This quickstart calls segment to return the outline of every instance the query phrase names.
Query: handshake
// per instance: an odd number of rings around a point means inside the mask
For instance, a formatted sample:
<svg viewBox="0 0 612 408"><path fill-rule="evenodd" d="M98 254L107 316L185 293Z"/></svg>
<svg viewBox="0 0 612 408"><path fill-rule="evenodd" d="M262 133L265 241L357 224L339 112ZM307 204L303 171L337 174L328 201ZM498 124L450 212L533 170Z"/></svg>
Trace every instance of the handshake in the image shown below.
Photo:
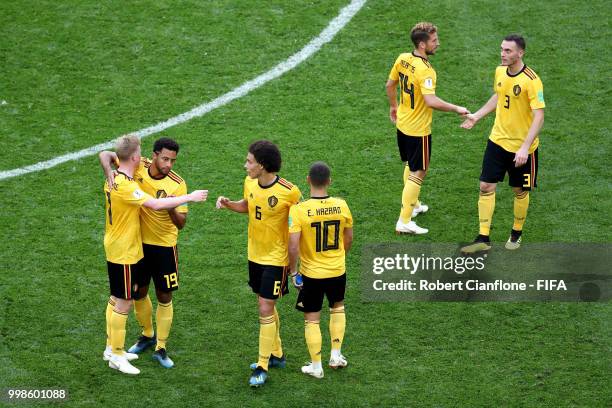
<svg viewBox="0 0 612 408"><path fill-rule="evenodd" d="M466 129L470 129L476 124L478 120L475 115L470 112L467 108L459 106L456 106L455 110L454 110L457 114L461 115L464 119L464 120L460 126L461 128Z"/></svg>

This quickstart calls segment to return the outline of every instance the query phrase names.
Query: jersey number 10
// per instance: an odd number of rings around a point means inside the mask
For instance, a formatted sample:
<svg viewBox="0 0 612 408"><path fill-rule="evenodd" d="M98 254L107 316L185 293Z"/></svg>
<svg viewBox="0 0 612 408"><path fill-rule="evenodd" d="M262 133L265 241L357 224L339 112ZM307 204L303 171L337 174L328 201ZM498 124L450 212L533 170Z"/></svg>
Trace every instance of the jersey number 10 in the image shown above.
<svg viewBox="0 0 612 408"><path fill-rule="evenodd" d="M333 220L331 221L315 222L311 223L311 227L315 229L316 252L332 250L339 248L339 240L340 220ZM334 228L333 237L333 241L331 245L329 243L329 230L332 225Z"/></svg>

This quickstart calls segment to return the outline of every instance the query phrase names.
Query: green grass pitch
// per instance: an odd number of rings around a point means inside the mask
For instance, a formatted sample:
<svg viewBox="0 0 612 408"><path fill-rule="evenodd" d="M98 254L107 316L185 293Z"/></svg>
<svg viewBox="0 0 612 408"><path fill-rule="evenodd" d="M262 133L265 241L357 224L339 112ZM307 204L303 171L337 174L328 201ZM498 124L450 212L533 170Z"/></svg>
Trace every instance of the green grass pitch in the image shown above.
<svg viewBox="0 0 612 408"><path fill-rule="evenodd" d="M129 378L109 369L101 358L104 342L104 311L108 290L102 241L104 225L103 180L95 155L48 170L0 181L0 223L3 241L0 263L0 388L65 388L70 398L60 406L374 407L529 406L603 407L612 405L611 385L612 309L609 304L545 303L363 303L358 292L360 254L363 244L400 241L459 242L472 240L477 231L477 180L491 117L467 133L454 114L434 113L432 166L421 193L432 209L420 222L431 230L427 237L396 237L392 232L399 211L402 172L383 85L398 53L411 50L407 32L416 21L429 20L438 25L441 45L432 62L438 74L438 96L475 110L489 97L501 39L510 32L522 32L527 38L526 62L543 80L547 105L541 140L540 186L532 196L524 242L610 242L610 147L609 2L601 0L586 3L574 0L504 2L484 1L393 2L372 0L318 53L282 77L217 110L164 132L182 145L176 169L191 188L208 188L212 199L202 205L192 205L186 228L180 235L181 289L175 295L175 318L168 347L177 367L165 371L146 355L136 363L143 374ZM0 2L0 135L3 153L0 170L17 168L97 144L166 119L212 99L261 74L300 49L326 26L349 0L249 2L245 1L26 1ZM355 218L355 245L348 258L347 331L343 350L351 365L338 373L328 369L320 382L298 372L308 355L303 337L303 317L293 309L295 291L279 303L288 368L272 372L269 384L257 391L247 387L248 365L256 357L258 329L256 302L246 283L246 217L214 210L214 198L222 194L235 198L242 194L243 162L249 142L266 137L280 144L284 162L281 174L307 193L305 175L311 162L324 159L333 167L333 194L346 198ZM499 187L492 240L505 241L511 225L512 199L506 184ZM127 344L139 334L133 314L129 315ZM323 318L324 359L328 358L327 316ZM149 153L156 135L143 139L143 152Z"/></svg>

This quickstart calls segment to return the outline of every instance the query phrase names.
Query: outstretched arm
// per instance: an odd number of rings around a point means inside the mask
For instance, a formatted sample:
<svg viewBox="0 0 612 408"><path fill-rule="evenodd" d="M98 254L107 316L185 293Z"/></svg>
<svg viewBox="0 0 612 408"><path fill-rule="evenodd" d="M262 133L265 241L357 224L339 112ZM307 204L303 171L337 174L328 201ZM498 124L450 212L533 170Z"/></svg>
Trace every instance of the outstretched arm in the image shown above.
<svg viewBox="0 0 612 408"><path fill-rule="evenodd" d="M473 114L468 114L465 121L459 127L466 129L470 129L481 119L496 109L498 98L496 93L491 96L491 97L478 111Z"/></svg>
<svg viewBox="0 0 612 408"><path fill-rule="evenodd" d="M156 198L152 198L144 202L143 206L144 206L153 210L166 210L174 208L184 204L188 202L198 202L205 201L208 194L208 190L195 190L188 194L176 197Z"/></svg>
<svg viewBox="0 0 612 408"><path fill-rule="evenodd" d="M235 212L240 213L248 213L248 205L247 201L243 199L238 201L232 201L228 198L223 196L219 196L216 203L216 208L219 209L226 208Z"/></svg>
<svg viewBox="0 0 612 408"><path fill-rule="evenodd" d="M463 107L449 103L436 96L435 94L424 94L423 97L426 105L431 108L441 111L450 112L454 112L460 115L466 115L470 113L469 110Z"/></svg>

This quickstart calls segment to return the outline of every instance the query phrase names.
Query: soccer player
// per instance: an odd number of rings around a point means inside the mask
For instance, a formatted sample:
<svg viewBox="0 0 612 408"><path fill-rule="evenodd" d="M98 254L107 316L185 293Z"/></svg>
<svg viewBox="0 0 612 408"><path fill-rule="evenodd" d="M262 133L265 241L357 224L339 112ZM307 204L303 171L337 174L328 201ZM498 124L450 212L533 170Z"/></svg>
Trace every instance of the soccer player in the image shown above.
<svg viewBox="0 0 612 408"><path fill-rule="evenodd" d="M331 356L329 362L331 368L342 368L348 364L346 358L340 353L345 331L346 321L344 307L344 298L346 282L345 263L345 256L352 244L353 236L353 219L349 208L344 200L329 196L327 191L331 181L329 167L324 162L316 162L311 166L307 179L310 189L310 199L293 206L290 211L289 224L289 249L290 271L294 285L301 289L297 299L296 308L304 313L305 323L305 337L311 360L310 364L303 366L300 371L316 378L323 378L324 374L321 361L321 353L322 339L320 327L320 320L323 298L327 297L330 309L329 329L331 340ZM300 273L296 272L298 256L300 260Z"/></svg>
<svg viewBox="0 0 612 408"><path fill-rule="evenodd" d="M276 300L288 292L288 217L290 207L298 203L301 197L300 190L290 182L278 176L281 166L281 155L277 146L268 140L260 140L250 144L244 167L248 173L244 183L243 198L238 201L231 201L223 196L217 197L217 209L226 208L239 213L248 213L248 251L249 285L258 298L260 330L259 337L259 355L257 363L251 364L252 372L249 382L251 387L259 387L265 384L269 367L284 367L286 362L280 337L280 321L275 305Z"/></svg>
<svg viewBox="0 0 612 408"><path fill-rule="evenodd" d="M505 37L501 44L501 65L495 70L494 93L488 101L476 112L467 116L461 127L469 130L481 119L491 112L496 111L495 120L484 155L480 180L480 194L478 202L479 221L480 225L479 234L473 243L462 248L463 253L473 253L490 249L490 232L495 203L495 194L497 183L503 181L505 174L509 174L509 183L514 193L514 221L510 236L505 245L507 249L514 250L520 247L522 232L529 204L529 191L536 186L538 166L538 156L539 134L544 122L544 110L545 106L542 82L535 72L524 64L525 41L522 36L513 34Z"/></svg>
<svg viewBox="0 0 612 408"><path fill-rule="evenodd" d="M177 232L185 226L188 210L187 206L183 205L169 210L155 211L145 207L140 212L144 259L144 268L138 286L138 300L134 301L136 316L142 328L142 335L127 352L140 354L150 347L155 346L153 356L163 367L170 368L175 365L166 352L166 344L170 331L173 318L173 309L172 294L179 286ZM180 148L177 142L168 138L160 138L154 142L152 160L142 158L134 177L140 188L146 193L154 197L181 196L187 194L187 186L184 180L172 170ZM113 172L111 165L117 161L116 153L110 151L100 152L100 162L108 179L112 184ZM157 337L154 333L152 317L152 303L148 293L151 278L153 278L158 303L156 311Z"/></svg>
<svg viewBox="0 0 612 408"><path fill-rule="evenodd" d="M451 111L461 115L469 113L467 109L444 101L435 95L436 83L436 73L429 60L429 56L434 55L439 43L436 25L426 22L415 24L411 31L411 39L415 47L412 53L401 53L391 69L386 86L386 91L390 107L390 118L397 128L397 141L401 159L404 163L404 186L402 196L402 208L396 226L396 232L402 234L426 234L428 229L420 227L411 219L418 214L427 211L428 207L419 203L419 197L421 186L428 170L431 153L431 126L433 109L444 111ZM400 103L398 109L397 94L398 83L400 87Z"/></svg>
<svg viewBox="0 0 612 408"><path fill-rule="evenodd" d="M174 208L191 201L204 201L207 196L207 190L198 190L180 197L154 198L141 190L133 178L141 160L140 140L135 136L129 135L117 139L116 152L119 162L118 173L110 186L107 180L104 187L106 212L106 219L104 243L111 296L106 309L107 327L107 349L104 353L105 360L109 360L109 366L126 374L137 374L141 372L127 360L137 356L124 350L127 316L133 300L138 298L137 285L144 265L139 214L141 207L158 210Z"/></svg>

